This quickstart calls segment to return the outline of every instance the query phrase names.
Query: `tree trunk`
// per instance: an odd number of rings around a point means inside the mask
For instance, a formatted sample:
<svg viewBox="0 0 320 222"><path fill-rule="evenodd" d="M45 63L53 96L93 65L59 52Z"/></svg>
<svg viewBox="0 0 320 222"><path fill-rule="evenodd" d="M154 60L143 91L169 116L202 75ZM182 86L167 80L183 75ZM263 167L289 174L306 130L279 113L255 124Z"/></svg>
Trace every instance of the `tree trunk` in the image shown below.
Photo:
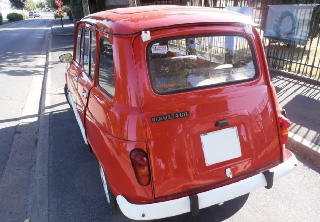
<svg viewBox="0 0 320 222"><path fill-rule="evenodd" d="M129 0L129 7L139 6L140 4L140 0Z"/></svg>
<svg viewBox="0 0 320 222"><path fill-rule="evenodd" d="M79 19L74 10L73 4L73 0L70 0L70 8L72 13L73 19L73 23L76 24L76 23Z"/></svg>
<svg viewBox="0 0 320 222"><path fill-rule="evenodd" d="M90 14L89 5L88 0L82 0L83 12L84 16L86 16Z"/></svg>
<svg viewBox="0 0 320 222"><path fill-rule="evenodd" d="M211 7L210 4L209 0L204 0L203 6L206 7Z"/></svg>

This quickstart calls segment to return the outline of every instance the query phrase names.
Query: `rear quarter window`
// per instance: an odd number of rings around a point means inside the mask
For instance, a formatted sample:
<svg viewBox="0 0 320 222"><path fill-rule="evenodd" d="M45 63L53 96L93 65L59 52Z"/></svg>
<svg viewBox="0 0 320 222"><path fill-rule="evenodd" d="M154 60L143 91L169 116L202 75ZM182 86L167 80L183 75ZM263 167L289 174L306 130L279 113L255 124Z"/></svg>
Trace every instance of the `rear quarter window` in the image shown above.
<svg viewBox="0 0 320 222"><path fill-rule="evenodd" d="M102 38L100 42L99 63L98 83L100 88L110 97L112 98L113 97L115 93L114 72L113 48L112 44L109 39L105 38Z"/></svg>
<svg viewBox="0 0 320 222"><path fill-rule="evenodd" d="M231 84L244 81L248 81L256 77L256 72L254 54L250 42L244 36L218 36L213 36L182 37L180 38L157 40L149 44L147 53L151 83L155 92L162 94L194 89L201 87L207 87L225 84Z"/></svg>

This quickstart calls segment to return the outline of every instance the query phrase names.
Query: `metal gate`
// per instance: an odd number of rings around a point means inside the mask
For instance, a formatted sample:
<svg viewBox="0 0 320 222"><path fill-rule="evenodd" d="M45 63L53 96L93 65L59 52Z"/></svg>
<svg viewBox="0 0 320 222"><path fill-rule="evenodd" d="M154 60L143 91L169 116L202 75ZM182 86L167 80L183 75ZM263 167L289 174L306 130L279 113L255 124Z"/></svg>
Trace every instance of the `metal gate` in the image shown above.
<svg viewBox="0 0 320 222"><path fill-rule="evenodd" d="M320 53L317 51L320 51L319 45L320 39L320 7L315 4L320 4L320 0L139 0L135 0L137 5L183 5L209 7L219 8L232 7L253 7L253 21L258 25L257 28L262 38L268 63L269 68L274 71L280 71L287 74L291 74L292 77L304 78L306 80L310 80L319 84L320 82ZM268 13L269 5L316 5L311 18L310 27L307 40L305 44L291 44L263 37L264 36ZM118 5L117 7L122 7Z"/></svg>

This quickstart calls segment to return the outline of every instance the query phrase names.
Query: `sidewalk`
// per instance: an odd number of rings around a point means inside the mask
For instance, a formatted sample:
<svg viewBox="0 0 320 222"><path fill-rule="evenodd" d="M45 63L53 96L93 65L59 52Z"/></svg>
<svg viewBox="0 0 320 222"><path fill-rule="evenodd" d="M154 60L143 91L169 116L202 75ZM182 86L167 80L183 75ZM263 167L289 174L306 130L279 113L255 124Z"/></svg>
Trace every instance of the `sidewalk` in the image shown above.
<svg viewBox="0 0 320 222"><path fill-rule="evenodd" d="M287 145L288 148L296 151L319 165L320 163L320 113L320 85L314 85L285 76L273 73L269 74L277 92L279 102L281 107L285 109L287 113L287 117L290 119L291 123L289 138Z"/></svg>
<svg viewBox="0 0 320 222"><path fill-rule="evenodd" d="M74 25L73 21L68 20L70 19L64 18L66 19L62 19L62 23L61 24L61 19L58 19L54 20L53 27L52 25L51 35L74 35ZM63 26L62 28L62 24L63 22Z"/></svg>
<svg viewBox="0 0 320 222"><path fill-rule="evenodd" d="M54 20L51 30L51 36L52 44L50 49L53 54L57 53L60 55L64 53L63 51L67 50L68 52L72 53L73 48L73 44L74 38L73 40L74 34L74 25L73 21L68 21L70 20L66 18L64 19L63 20L63 26L62 28L61 20L59 19ZM64 70L60 72L64 74Z"/></svg>
<svg viewBox="0 0 320 222"><path fill-rule="evenodd" d="M297 152L303 155L317 164L320 165L320 107L320 82L318 86L314 85L273 73L271 73L270 78L276 89L280 105L282 107L286 109L288 117L292 123L290 128L289 139L287 145L288 148ZM73 44L66 46L68 39L62 37L66 35L74 35L74 23L66 19L63 20L63 26L62 28L60 19L56 19L52 27L52 32L51 36L56 36L53 40L51 51L53 52L59 50L61 47L73 49ZM60 36L60 38L56 38Z"/></svg>

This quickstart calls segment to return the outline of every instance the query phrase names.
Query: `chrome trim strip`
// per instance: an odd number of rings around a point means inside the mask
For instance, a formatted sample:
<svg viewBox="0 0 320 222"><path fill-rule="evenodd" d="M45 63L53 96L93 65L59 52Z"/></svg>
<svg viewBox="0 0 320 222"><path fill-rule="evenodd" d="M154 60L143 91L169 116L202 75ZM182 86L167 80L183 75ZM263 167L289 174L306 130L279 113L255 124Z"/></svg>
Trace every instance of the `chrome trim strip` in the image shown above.
<svg viewBox="0 0 320 222"><path fill-rule="evenodd" d="M78 125L79 125L82 136L86 145L88 145L87 138L86 139L85 129L83 125L78 112L77 111L75 104L72 99L70 91L68 91L68 97L67 95L68 100L71 105L77 121Z"/></svg>

